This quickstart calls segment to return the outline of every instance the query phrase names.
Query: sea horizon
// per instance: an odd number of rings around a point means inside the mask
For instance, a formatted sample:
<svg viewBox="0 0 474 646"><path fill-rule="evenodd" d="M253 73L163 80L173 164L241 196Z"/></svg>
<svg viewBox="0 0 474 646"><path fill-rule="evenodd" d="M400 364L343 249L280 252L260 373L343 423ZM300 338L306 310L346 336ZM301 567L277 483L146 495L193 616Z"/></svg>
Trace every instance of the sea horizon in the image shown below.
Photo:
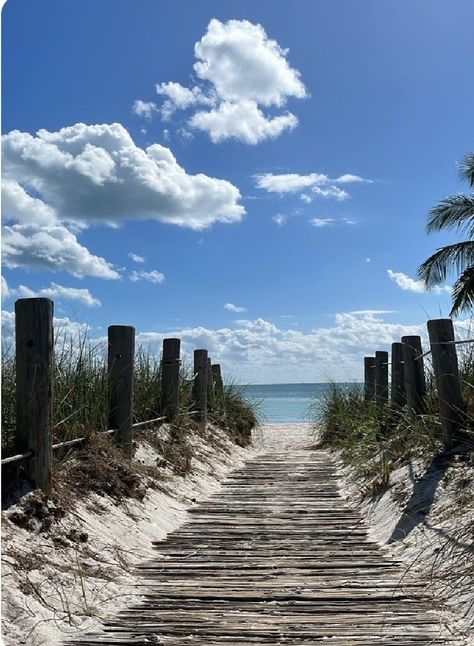
<svg viewBox="0 0 474 646"><path fill-rule="evenodd" d="M320 406L323 401L324 397L332 383L338 383L339 386L346 387L357 385L361 385L360 382L289 382L287 383L265 384L254 384L242 385L249 399L256 405L260 420L267 423L301 423L314 421L318 419Z"/></svg>

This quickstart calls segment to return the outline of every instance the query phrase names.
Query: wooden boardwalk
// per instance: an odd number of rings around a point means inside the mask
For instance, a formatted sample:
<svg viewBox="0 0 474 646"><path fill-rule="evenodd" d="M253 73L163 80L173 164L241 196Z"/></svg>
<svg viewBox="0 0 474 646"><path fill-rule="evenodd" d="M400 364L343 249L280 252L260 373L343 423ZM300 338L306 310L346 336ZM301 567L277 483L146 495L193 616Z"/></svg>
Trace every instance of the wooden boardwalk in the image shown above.
<svg viewBox="0 0 474 646"><path fill-rule="evenodd" d="M378 546L369 540L359 513L347 505L338 494L336 468L324 451L293 450L260 455L229 476L217 494L191 511L189 521L156 545L156 558L142 567L144 601L121 612L105 625L103 633L73 640L77 644L154 644L178 646L199 645L204 646L284 644L327 644L333 646L417 645L446 644L450 640L439 636L439 623L422 586L405 574L402 565L389 558Z"/></svg>

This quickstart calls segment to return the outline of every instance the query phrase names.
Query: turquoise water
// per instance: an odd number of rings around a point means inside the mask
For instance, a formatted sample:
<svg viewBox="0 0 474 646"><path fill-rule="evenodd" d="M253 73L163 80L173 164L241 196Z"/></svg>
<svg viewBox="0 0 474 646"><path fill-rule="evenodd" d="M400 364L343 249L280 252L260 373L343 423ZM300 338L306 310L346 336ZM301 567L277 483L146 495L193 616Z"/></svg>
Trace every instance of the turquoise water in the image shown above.
<svg viewBox="0 0 474 646"><path fill-rule="evenodd" d="M306 422L311 421L310 407L314 407L315 412L317 413L318 404L329 388L329 383L303 383L301 384L282 384L250 385L245 388L248 397L259 404L259 410L263 422L283 423L294 422ZM344 387L348 387L354 384L338 384Z"/></svg>

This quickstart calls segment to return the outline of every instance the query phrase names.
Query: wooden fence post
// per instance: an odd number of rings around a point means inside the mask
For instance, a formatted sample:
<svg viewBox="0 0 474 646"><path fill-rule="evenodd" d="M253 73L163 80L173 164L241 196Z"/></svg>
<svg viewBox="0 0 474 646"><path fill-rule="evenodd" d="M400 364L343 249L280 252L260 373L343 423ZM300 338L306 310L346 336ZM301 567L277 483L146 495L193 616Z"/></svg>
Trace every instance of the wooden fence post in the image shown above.
<svg viewBox="0 0 474 646"><path fill-rule="evenodd" d="M108 327L108 369L109 391L109 429L117 429L116 440L126 456L131 458L133 445L132 431L133 417L133 384L134 362L135 328L130 326L113 325Z"/></svg>
<svg viewBox="0 0 474 646"><path fill-rule="evenodd" d="M375 394L375 356L369 357L364 357L364 399L367 401L373 401Z"/></svg>
<svg viewBox="0 0 474 646"><path fill-rule="evenodd" d="M403 346L401 342L392 343L391 352L391 403L394 408L402 408L406 403L406 395L404 377Z"/></svg>
<svg viewBox="0 0 474 646"><path fill-rule="evenodd" d="M161 411L168 421L172 422L178 417L179 411L179 387L180 365L180 339L176 338L163 339L163 344L161 368Z"/></svg>
<svg viewBox="0 0 474 646"><path fill-rule="evenodd" d="M220 364L214 364L210 367L212 368L212 372L214 388L215 397L218 404L221 408L223 406L224 394L224 389L222 377L221 372L221 368Z"/></svg>
<svg viewBox="0 0 474 646"><path fill-rule="evenodd" d="M421 340L421 336L404 336L401 340L403 348L403 356L404 380L408 407L411 415L416 415L422 413L424 409L424 399L426 395L426 384L424 368L423 354Z"/></svg>
<svg viewBox="0 0 474 646"><path fill-rule="evenodd" d="M384 351L376 351L375 356L375 400L378 406L388 402L388 352Z"/></svg>
<svg viewBox="0 0 474 646"><path fill-rule="evenodd" d="M454 329L451 319L429 320L427 324L431 349L434 373L438 395L439 413L445 444L449 445L454 439L461 439L458 434L466 420L465 417L466 411L463 399L459 373L456 349L454 343Z"/></svg>
<svg viewBox="0 0 474 646"><path fill-rule="evenodd" d="M49 497L51 490L52 441L51 436L53 374L53 312L54 306L52 300L45 298L18 299L15 304L16 355L16 448L19 454L29 449L33 450L33 456L24 463L26 478L30 480Z"/></svg>
<svg viewBox="0 0 474 646"><path fill-rule="evenodd" d="M194 409L197 413L196 417L201 427L205 426L207 419L207 388L208 366L208 352L204 349L199 349L194 351L194 374L193 391Z"/></svg>
<svg viewBox="0 0 474 646"><path fill-rule="evenodd" d="M208 408L211 412L215 407L215 393L213 380L211 359L208 356L207 364L208 362L207 385L207 400Z"/></svg>

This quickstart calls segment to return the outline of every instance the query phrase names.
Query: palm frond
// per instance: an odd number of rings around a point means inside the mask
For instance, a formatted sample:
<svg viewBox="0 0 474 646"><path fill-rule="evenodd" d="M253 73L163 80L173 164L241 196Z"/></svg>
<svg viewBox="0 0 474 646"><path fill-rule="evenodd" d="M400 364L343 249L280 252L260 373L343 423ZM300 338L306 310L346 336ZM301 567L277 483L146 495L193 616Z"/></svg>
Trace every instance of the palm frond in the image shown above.
<svg viewBox="0 0 474 646"><path fill-rule="evenodd" d="M463 159L460 163L459 168L459 175L461 180L468 182L472 188L474 185L474 153L467 153Z"/></svg>
<svg viewBox="0 0 474 646"><path fill-rule="evenodd" d="M474 241L465 241L446 246L439 249L431 256L418 268L418 277L423 280L428 288L438 284L446 280L448 273L453 270L461 273L474 264Z"/></svg>
<svg viewBox="0 0 474 646"><path fill-rule="evenodd" d="M450 315L454 316L465 310L474 309L474 266L470 266L464 271L454 284L452 293L453 299L453 303Z"/></svg>
<svg viewBox="0 0 474 646"><path fill-rule="evenodd" d="M426 227L429 234L443 229L452 228L463 229L467 231L469 238L473 237L474 231L474 195L457 194L445 198L435 207L429 213Z"/></svg>

